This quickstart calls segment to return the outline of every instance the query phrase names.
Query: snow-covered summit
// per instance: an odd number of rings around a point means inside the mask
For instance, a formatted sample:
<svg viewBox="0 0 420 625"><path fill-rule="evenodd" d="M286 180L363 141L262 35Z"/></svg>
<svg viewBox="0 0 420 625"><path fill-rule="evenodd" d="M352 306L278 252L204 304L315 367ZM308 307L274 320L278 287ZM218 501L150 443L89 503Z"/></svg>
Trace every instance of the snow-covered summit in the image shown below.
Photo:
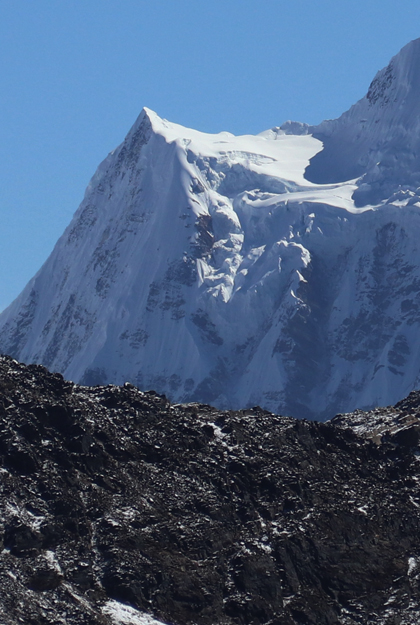
<svg viewBox="0 0 420 625"><path fill-rule="evenodd" d="M420 42L408 45L374 80L366 97L339 118L314 128L292 121L253 136L236 137L227 131L212 135L178 126L145 108L121 145L106 158L90 182L84 200L48 260L13 304L0 315L0 350L27 362L38 362L86 384L129 381L167 394L173 401L203 401L223 407L262 406L276 412L309 417L324 417L362 407L395 403L420 383L420 262L418 244L420 238L419 147L418 64Z"/></svg>
<svg viewBox="0 0 420 625"><path fill-rule="evenodd" d="M406 45L392 60L387 67L378 72L370 86L367 95L336 120L327 120L309 131L323 142L325 148L312 159L305 176L310 180L320 183L338 182L354 178L364 177L355 196L357 204L377 203L388 198L400 185L415 191L420 185L420 118L419 113L420 91L420 38Z"/></svg>

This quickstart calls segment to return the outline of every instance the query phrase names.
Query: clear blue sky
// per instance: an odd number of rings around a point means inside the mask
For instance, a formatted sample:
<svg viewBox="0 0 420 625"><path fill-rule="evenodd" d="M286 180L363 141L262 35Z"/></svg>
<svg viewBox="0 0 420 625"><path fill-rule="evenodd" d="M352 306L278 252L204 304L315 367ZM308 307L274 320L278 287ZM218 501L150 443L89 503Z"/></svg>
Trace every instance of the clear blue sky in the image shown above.
<svg viewBox="0 0 420 625"><path fill-rule="evenodd" d="M290 119L315 123L338 116L365 93L374 76L404 44L420 36L420 2L414 0L260 0L0 0L0 154L0 310L9 304L43 263L80 203L86 186L100 161L122 140L144 105L170 120L208 132L227 130L236 134L255 133Z"/></svg>

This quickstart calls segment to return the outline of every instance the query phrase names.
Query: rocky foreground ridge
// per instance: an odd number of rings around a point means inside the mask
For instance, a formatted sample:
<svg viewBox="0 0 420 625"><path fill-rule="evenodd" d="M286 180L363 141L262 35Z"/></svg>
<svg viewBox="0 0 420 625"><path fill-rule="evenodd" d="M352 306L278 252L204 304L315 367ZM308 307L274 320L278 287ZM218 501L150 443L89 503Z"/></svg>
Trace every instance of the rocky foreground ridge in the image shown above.
<svg viewBox="0 0 420 625"><path fill-rule="evenodd" d="M37 365L24 366L9 358L0 357L0 544L0 622L4 625L107 625L151 625L154 619L175 625L257 624L411 624L420 622L420 465L418 456L420 393L414 393L394 407L342 416L324 424L277 416L260 409L224 412L201 404L174 405L153 392L142 393L131 385L88 387L77 386Z"/></svg>

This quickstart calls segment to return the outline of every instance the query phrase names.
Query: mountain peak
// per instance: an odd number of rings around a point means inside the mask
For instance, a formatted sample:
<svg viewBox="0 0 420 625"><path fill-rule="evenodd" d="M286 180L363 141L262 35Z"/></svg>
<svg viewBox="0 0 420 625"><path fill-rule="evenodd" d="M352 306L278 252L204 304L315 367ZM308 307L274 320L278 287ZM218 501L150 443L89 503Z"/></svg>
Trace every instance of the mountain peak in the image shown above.
<svg viewBox="0 0 420 625"><path fill-rule="evenodd" d="M367 95L354 105L338 119L324 121L318 126L311 128L314 136L323 142L324 147L312 160L305 173L307 180L320 184L336 183L359 178L358 188L353 197L359 206L381 203L401 187L414 191L420 186L420 74L420 39L416 39L404 47L390 62L386 67L378 72L368 90Z"/></svg>
<svg viewBox="0 0 420 625"><path fill-rule="evenodd" d="M404 46L391 60L389 65L394 65L397 74L400 78L405 75L411 79L410 82L413 82L413 78L418 78L420 75L420 38L413 40Z"/></svg>
<svg viewBox="0 0 420 625"><path fill-rule="evenodd" d="M157 130L167 123L166 120L162 119L158 114L151 109L147 107L143 107L138 119L141 123L148 122L153 130Z"/></svg>
<svg viewBox="0 0 420 625"><path fill-rule="evenodd" d="M395 102L401 102L407 95L410 91L414 91L417 96L420 90L420 39L416 39L408 44L396 55L391 60L389 64L385 68L378 72L370 86L366 97L371 106L377 105L382 106Z"/></svg>
<svg viewBox="0 0 420 625"><path fill-rule="evenodd" d="M175 135L179 135L179 129L183 127L169 122L166 119L162 118L153 110L147 107L143 107L135 122L128 133L124 143L131 142L133 138L137 137L139 132L148 136L151 134L160 135L167 137L174 134L173 130L175 126L176 130Z"/></svg>
<svg viewBox="0 0 420 625"><path fill-rule="evenodd" d="M130 137L137 132L140 127L149 131L156 132L156 130L160 125L162 121L160 117L152 110L144 106L141 111L133 125L128 133L127 138Z"/></svg>

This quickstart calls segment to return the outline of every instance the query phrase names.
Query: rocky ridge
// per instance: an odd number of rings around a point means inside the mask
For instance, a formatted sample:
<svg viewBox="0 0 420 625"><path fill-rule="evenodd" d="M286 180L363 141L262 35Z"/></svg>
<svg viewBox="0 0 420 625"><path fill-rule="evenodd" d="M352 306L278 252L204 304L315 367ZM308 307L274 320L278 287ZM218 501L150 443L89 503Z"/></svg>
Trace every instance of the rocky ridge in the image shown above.
<svg viewBox="0 0 420 625"><path fill-rule="evenodd" d="M339 416L325 424L277 416L258 408L226 412L202 404L172 405L164 396L140 391L132 385L85 387L68 382L38 365L25 366L7 357L0 357L0 544L0 622L5 625L152 625L157 620L176 625L279 624L354 625L358 623L411 625L420 620L420 465L418 456L420 393L413 393L397 406Z"/></svg>

